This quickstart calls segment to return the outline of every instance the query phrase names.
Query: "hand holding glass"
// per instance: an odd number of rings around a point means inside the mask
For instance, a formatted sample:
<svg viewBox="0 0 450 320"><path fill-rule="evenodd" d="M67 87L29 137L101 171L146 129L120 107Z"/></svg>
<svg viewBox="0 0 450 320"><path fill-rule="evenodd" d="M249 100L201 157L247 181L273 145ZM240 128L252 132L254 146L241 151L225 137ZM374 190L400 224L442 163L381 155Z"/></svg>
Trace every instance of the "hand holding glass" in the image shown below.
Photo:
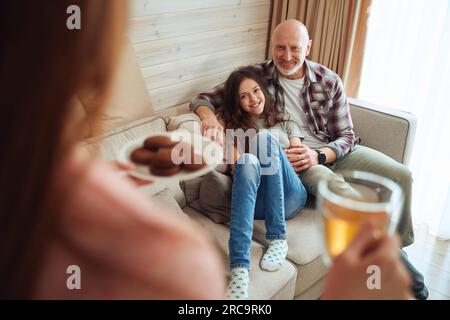
<svg viewBox="0 0 450 320"><path fill-rule="evenodd" d="M326 258L337 256L345 250L359 230L364 221L370 221L375 229L383 233L391 234L395 232L402 211L403 201L403 195L400 187L389 179L370 173L358 171L349 171L337 176L338 178L320 181L318 189L317 206L322 215L322 220L326 249L328 254Z"/></svg>

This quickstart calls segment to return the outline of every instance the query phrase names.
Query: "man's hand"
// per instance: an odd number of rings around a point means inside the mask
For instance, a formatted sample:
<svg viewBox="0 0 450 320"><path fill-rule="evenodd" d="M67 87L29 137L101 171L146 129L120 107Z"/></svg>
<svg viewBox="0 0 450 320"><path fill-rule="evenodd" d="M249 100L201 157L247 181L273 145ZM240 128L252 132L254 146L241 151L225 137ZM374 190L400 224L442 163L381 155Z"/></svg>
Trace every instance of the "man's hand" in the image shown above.
<svg viewBox="0 0 450 320"><path fill-rule="evenodd" d="M201 125L201 130L203 135L218 143L222 147L224 143L224 129L215 116L211 116L202 120Z"/></svg>
<svg viewBox="0 0 450 320"><path fill-rule="evenodd" d="M305 170L313 166L318 164L318 155L316 151L311 149L305 145L300 146L291 148L285 150L288 159L297 173Z"/></svg>
<svg viewBox="0 0 450 320"><path fill-rule="evenodd" d="M224 130L223 126L219 122L215 114L209 107L205 106L198 106L195 112L201 120L201 131L203 135L218 143L222 147L224 144Z"/></svg>

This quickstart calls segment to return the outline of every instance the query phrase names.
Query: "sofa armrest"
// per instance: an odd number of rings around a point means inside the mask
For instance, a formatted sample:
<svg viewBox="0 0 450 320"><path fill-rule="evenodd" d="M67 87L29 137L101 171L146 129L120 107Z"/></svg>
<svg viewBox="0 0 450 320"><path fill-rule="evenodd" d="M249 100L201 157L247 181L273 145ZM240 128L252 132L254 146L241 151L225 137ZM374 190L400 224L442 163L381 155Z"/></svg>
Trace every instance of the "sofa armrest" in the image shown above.
<svg viewBox="0 0 450 320"><path fill-rule="evenodd" d="M348 98L355 131L356 135L361 138L361 144L379 151L408 166L411 157L414 142L417 123L417 119L413 114L403 111L393 109L382 106L369 103L358 99Z"/></svg>

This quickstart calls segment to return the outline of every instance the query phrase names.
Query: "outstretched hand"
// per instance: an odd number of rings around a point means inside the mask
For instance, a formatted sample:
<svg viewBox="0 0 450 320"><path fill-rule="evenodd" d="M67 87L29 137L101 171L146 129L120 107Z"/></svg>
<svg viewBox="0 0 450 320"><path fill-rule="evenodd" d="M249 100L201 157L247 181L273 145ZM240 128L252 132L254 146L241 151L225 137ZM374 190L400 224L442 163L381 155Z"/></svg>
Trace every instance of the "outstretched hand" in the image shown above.
<svg viewBox="0 0 450 320"><path fill-rule="evenodd" d="M138 186L142 186L147 185L152 183L151 181L139 179L129 174L129 173L135 169L134 165L130 163L125 163L117 161L116 161L112 163L116 170L118 170L120 175L126 176L134 185Z"/></svg>

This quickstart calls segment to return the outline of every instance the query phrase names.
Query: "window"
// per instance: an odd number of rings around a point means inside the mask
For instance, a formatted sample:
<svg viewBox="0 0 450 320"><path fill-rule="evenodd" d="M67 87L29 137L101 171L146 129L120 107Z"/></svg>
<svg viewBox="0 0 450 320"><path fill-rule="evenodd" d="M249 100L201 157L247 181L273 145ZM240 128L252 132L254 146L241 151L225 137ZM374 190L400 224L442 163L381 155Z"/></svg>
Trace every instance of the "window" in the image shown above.
<svg viewBox="0 0 450 320"><path fill-rule="evenodd" d="M413 154L410 168L413 173L413 220L415 224L426 224L434 235L444 238L450 238L450 25L450 0L373 0L370 8L367 37L358 98L364 100L414 113L418 119L418 124Z"/></svg>

